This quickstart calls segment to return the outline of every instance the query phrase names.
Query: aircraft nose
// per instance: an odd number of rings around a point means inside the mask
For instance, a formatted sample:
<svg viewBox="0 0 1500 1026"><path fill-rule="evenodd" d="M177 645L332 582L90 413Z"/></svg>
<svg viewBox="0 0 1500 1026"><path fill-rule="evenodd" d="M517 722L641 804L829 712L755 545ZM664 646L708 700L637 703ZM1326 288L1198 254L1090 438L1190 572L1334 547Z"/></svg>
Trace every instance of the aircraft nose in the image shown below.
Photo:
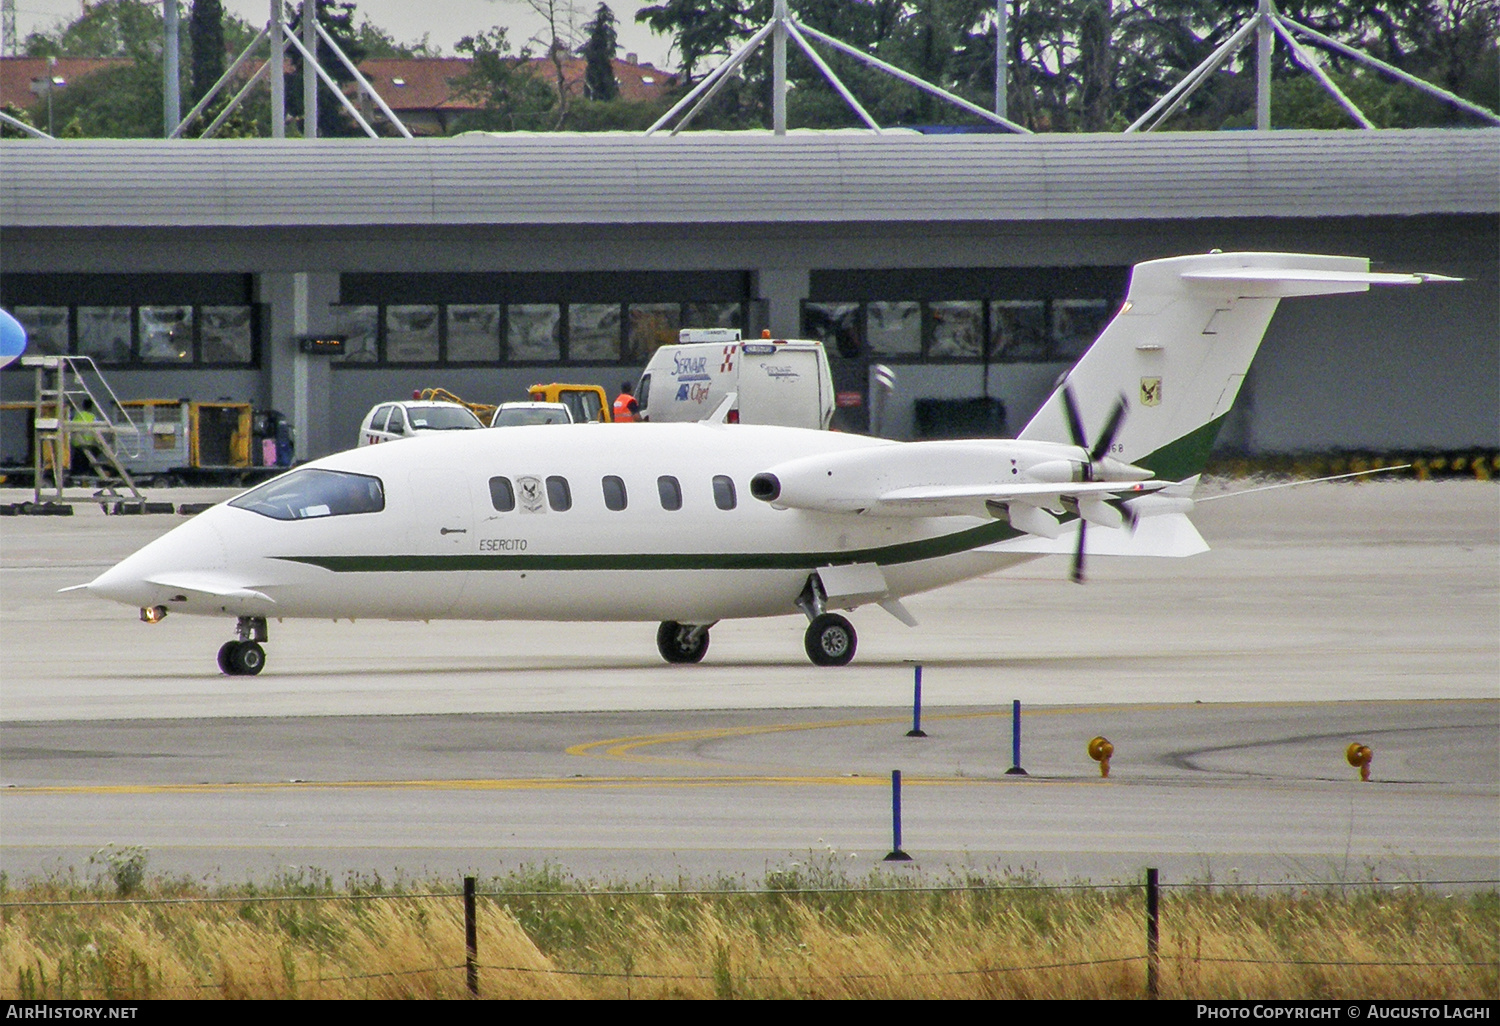
<svg viewBox="0 0 1500 1026"><path fill-rule="evenodd" d="M223 538L215 523L217 510L212 509L181 525L137 551L84 586L91 595L129 605L142 607L159 604L172 588L153 583L152 579L176 572L220 569L224 564L225 550Z"/></svg>
<svg viewBox="0 0 1500 1026"><path fill-rule="evenodd" d="M87 584L85 588L91 595L129 605L149 605L153 590L146 582L149 561L141 559L144 550L122 561Z"/></svg>

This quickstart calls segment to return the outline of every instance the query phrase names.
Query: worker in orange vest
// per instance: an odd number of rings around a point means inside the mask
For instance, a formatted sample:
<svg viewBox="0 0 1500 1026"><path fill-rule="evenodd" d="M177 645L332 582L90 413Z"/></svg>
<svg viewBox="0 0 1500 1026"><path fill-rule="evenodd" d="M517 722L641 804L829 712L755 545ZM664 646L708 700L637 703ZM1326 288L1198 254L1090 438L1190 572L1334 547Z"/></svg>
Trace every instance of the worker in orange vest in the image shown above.
<svg viewBox="0 0 1500 1026"><path fill-rule="evenodd" d="M633 394L633 387L629 381L623 381L621 387L621 392L613 404L613 418L615 423L625 423L634 422L638 419L639 405Z"/></svg>

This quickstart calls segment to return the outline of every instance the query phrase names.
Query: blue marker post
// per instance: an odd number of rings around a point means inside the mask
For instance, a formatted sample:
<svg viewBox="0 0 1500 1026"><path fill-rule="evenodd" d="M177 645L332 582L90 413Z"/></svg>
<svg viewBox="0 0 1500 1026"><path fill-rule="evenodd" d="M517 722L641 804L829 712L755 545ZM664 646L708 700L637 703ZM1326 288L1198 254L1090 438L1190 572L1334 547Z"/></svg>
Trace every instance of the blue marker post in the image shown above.
<svg viewBox="0 0 1500 1026"><path fill-rule="evenodd" d="M915 664L914 672L913 726L911 730L905 736L910 737L927 737L926 733L921 729L921 702L922 668L921 664Z"/></svg>
<svg viewBox="0 0 1500 1026"><path fill-rule="evenodd" d="M899 862L912 861L911 856L902 850L901 807L901 772L893 769L892 776L893 850L884 857L883 861L892 862Z"/></svg>
<svg viewBox="0 0 1500 1026"><path fill-rule="evenodd" d="M1006 771L1006 775L1028 775L1026 770L1021 767L1020 751L1021 747L1021 700L1013 700L1012 730L1012 742L1013 765Z"/></svg>

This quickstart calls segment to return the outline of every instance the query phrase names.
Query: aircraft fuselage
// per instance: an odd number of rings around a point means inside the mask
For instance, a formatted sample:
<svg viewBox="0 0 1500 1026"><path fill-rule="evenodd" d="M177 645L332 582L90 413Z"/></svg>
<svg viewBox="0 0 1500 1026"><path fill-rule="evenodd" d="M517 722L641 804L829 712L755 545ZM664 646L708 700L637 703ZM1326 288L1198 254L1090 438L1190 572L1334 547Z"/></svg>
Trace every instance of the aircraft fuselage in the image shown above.
<svg viewBox="0 0 1500 1026"><path fill-rule="evenodd" d="M829 564L879 564L892 597L904 596L1036 558L1035 554L976 550L1016 535L1006 523L987 517L890 518L779 508L751 497L750 480L767 467L805 456L899 445L860 436L790 428L694 424L582 425L461 431L339 453L306 466L378 479L384 502L378 511L276 518L263 512L222 503L141 550L89 586L92 592L121 602L191 614L265 617L669 621L704 624L722 619L793 614L811 572ZM503 477L515 498L511 509L497 509L491 481Z"/></svg>

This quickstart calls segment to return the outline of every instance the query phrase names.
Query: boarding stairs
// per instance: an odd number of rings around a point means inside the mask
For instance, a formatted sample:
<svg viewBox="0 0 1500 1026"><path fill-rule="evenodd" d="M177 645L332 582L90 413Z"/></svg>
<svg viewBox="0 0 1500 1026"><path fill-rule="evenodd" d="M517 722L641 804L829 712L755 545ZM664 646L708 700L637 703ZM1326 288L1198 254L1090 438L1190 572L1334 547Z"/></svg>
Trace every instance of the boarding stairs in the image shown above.
<svg viewBox="0 0 1500 1026"><path fill-rule="evenodd" d="M22 357L21 364L35 370L32 449L34 501L41 504L44 478L49 476L55 497L60 502L70 476L87 482L99 489L98 495L120 495L123 488L137 501L144 498L120 458L136 459L149 439L126 410L91 356L36 355ZM74 458L81 456L88 467L83 471L73 465Z"/></svg>

